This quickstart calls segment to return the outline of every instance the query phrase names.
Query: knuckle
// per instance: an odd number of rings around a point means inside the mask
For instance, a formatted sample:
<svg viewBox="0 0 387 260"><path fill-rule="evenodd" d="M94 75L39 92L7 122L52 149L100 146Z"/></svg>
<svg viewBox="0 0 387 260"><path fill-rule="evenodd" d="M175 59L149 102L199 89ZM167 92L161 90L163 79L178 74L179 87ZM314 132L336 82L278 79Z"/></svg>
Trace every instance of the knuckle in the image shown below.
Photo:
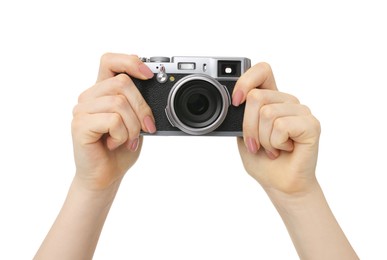
<svg viewBox="0 0 387 260"><path fill-rule="evenodd" d="M275 129L280 132L283 132L287 130L288 125L286 121L282 118L278 118L274 121L273 125L273 129Z"/></svg>
<svg viewBox="0 0 387 260"><path fill-rule="evenodd" d="M129 59L135 61L139 61L139 56L134 54L129 54L128 57Z"/></svg>
<svg viewBox="0 0 387 260"><path fill-rule="evenodd" d="M121 116L115 113L113 113L112 115L111 113L110 120L110 124L108 124L112 127L117 128L115 127L120 127L121 125Z"/></svg>
<svg viewBox="0 0 387 260"><path fill-rule="evenodd" d="M73 133L74 134L75 134L79 133L81 128L82 128L83 122L84 121L82 117L80 116L77 116L73 117L71 124L71 129Z"/></svg>
<svg viewBox="0 0 387 260"><path fill-rule="evenodd" d="M137 100L136 107L136 111L138 111L144 114L144 115L148 115L152 113L150 108L146 101L142 98L141 98Z"/></svg>
<svg viewBox="0 0 387 260"><path fill-rule="evenodd" d="M116 92L119 93L124 93L128 90L128 86L130 86L132 82L129 76L126 74L121 73L114 77L114 84L113 88L116 88Z"/></svg>
<svg viewBox="0 0 387 260"><path fill-rule="evenodd" d="M119 111L120 110L125 109L128 103L127 99L123 96L121 95L117 95L112 97L112 101L111 102L114 107Z"/></svg>
<svg viewBox="0 0 387 260"><path fill-rule="evenodd" d="M319 135L321 134L321 125L320 121L316 118L317 117L311 116L312 126L316 133Z"/></svg>
<svg viewBox="0 0 387 260"><path fill-rule="evenodd" d="M247 102L251 103L256 101L258 99L259 95L257 94L257 90L253 89L254 90L249 91L247 94L246 98Z"/></svg>
<svg viewBox="0 0 387 260"><path fill-rule="evenodd" d="M311 115L312 114L310 108L309 107L305 105L301 105L301 109L304 114L307 115Z"/></svg>
<svg viewBox="0 0 387 260"><path fill-rule="evenodd" d="M107 52L103 54L100 59L100 63L103 64L107 63L112 59L113 53Z"/></svg>
<svg viewBox="0 0 387 260"><path fill-rule="evenodd" d="M271 119L275 117L276 113L276 111L274 107L269 105L267 105L263 106L260 110L260 117L262 117L264 119Z"/></svg>
<svg viewBox="0 0 387 260"><path fill-rule="evenodd" d="M265 91L263 90L258 89L254 89L250 91L249 91L247 95L246 99L248 103L257 104L263 104L266 102L267 96Z"/></svg>
<svg viewBox="0 0 387 260"><path fill-rule="evenodd" d="M71 126L72 131L76 130L77 128L78 130L79 125L78 121L76 117L75 117L72 119Z"/></svg>
<svg viewBox="0 0 387 260"><path fill-rule="evenodd" d="M266 62L261 62L257 64L258 67L266 73L264 74L271 74L273 73L272 68L270 64Z"/></svg>
<svg viewBox="0 0 387 260"><path fill-rule="evenodd" d="M79 112L79 105L78 105L74 106L74 107L72 111L72 113L73 117L77 115Z"/></svg>
<svg viewBox="0 0 387 260"><path fill-rule="evenodd" d="M300 104L300 100L296 97L292 95L289 95L291 100L291 102L295 103L296 104Z"/></svg>
<svg viewBox="0 0 387 260"><path fill-rule="evenodd" d="M120 88L128 86L131 82L131 81L128 75L123 73L116 75L115 78L117 86L122 87Z"/></svg>
<svg viewBox="0 0 387 260"><path fill-rule="evenodd" d="M251 80L249 77L245 77L243 74L238 80L236 86L237 88L242 89L249 89L249 85L250 86L252 85Z"/></svg>
<svg viewBox="0 0 387 260"><path fill-rule="evenodd" d="M83 91L78 97L78 103L80 103L84 102L87 98L87 90Z"/></svg>
<svg viewBox="0 0 387 260"><path fill-rule="evenodd" d="M284 103L287 103L300 104L300 103L299 99L295 96L291 94L285 92L281 92L284 96Z"/></svg>

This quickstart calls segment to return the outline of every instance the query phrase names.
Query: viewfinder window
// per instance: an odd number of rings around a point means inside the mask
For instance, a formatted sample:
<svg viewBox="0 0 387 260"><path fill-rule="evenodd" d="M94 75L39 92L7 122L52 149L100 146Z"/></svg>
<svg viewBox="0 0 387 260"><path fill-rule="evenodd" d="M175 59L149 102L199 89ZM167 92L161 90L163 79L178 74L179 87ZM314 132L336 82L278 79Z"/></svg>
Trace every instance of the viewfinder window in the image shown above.
<svg viewBox="0 0 387 260"><path fill-rule="evenodd" d="M224 61L220 60L219 62L218 60L218 77L237 77L241 76L241 61Z"/></svg>

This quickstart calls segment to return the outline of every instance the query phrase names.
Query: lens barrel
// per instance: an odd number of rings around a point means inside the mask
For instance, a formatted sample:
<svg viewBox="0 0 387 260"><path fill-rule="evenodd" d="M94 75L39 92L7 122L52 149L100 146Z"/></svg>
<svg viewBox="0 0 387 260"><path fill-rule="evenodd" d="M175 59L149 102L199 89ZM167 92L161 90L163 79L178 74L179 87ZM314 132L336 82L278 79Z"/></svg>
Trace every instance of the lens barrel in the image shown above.
<svg viewBox="0 0 387 260"><path fill-rule="evenodd" d="M212 132L222 124L227 114L228 108L231 102L229 93L225 86L221 85L218 81L211 77L203 74L193 74L185 77L178 81L172 88L168 97L166 111L167 116L171 124L188 134L195 135L203 135Z"/></svg>

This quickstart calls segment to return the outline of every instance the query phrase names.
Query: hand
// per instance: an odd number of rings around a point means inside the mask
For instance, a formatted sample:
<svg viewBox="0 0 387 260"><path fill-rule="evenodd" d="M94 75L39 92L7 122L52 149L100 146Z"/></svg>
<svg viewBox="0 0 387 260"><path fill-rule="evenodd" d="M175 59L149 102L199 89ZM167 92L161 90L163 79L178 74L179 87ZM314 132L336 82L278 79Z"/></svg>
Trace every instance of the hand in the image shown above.
<svg viewBox="0 0 387 260"><path fill-rule="evenodd" d="M242 75L236 84L233 94L233 105L237 106L246 101L246 105L243 123L243 139L238 137L238 147L244 166L248 173L258 181L267 192L278 192L286 194L298 194L303 193L316 186L315 170L317 159L320 130L320 124L307 107L300 104L297 98L288 94L278 92L270 66L265 63L259 63Z"/></svg>
<svg viewBox="0 0 387 260"><path fill-rule="evenodd" d="M146 132L152 133L156 131L153 114L138 90L128 75L145 80L154 76L147 66L139 60L138 56L118 54L104 54L101 59L100 68L96 84L81 94L73 111L72 131L75 161L77 172L76 176L90 189L104 189L122 178L126 172L137 160L142 144L142 139L139 135L141 129Z"/></svg>

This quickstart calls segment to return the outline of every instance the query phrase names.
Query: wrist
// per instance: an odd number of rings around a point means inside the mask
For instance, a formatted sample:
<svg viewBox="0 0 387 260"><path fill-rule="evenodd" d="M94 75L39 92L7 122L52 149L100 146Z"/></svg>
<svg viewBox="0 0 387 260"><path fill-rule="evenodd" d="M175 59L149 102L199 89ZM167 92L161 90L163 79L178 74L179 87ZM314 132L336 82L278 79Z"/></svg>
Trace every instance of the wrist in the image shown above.
<svg viewBox="0 0 387 260"><path fill-rule="evenodd" d="M326 200L320 185L315 181L308 190L302 193L292 194L287 194L272 190L268 191L268 194L280 215L286 227L298 253L301 259L359 259L344 234L336 220Z"/></svg>
<svg viewBox="0 0 387 260"><path fill-rule="evenodd" d="M119 181L103 190L91 189L84 181L80 176L76 175L73 180L64 204L55 222L35 257L37 259L43 258L56 259L92 259L93 254L105 221L116 194L119 186Z"/></svg>
<svg viewBox="0 0 387 260"><path fill-rule="evenodd" d="M325 198L322 190L317 180L316 180L309 184L307 189L298 192L292 193L285 193L285 192L270 188L266 188L265 190L270 199L278 211L282 216L282 213L295 214L299 211L303 211L309 208L313 208L322 202L325 202Z"/></svg>
<svg viewBox="0 0 387 260"><path fill-rule="evenodd" d="M114 199L119 188L122 178L119 179L107 186L102 187L98 187L90 183L89 181L82 178L77 174L76 174L71 185L70 190L73 193L77 193L80 198L84 198L87 200L94 201L98 203L110 204Z"/></svg>
<svg viewBox="0 0 387 260"><path fill-rule="evenodd" d="M115 173L99 171L91 172L85 172L81 170L77 169L76 173L74 177L74 183L83 189L97 192L102 191L117 190L124 176L124 175L115 174Z"/></svg>

